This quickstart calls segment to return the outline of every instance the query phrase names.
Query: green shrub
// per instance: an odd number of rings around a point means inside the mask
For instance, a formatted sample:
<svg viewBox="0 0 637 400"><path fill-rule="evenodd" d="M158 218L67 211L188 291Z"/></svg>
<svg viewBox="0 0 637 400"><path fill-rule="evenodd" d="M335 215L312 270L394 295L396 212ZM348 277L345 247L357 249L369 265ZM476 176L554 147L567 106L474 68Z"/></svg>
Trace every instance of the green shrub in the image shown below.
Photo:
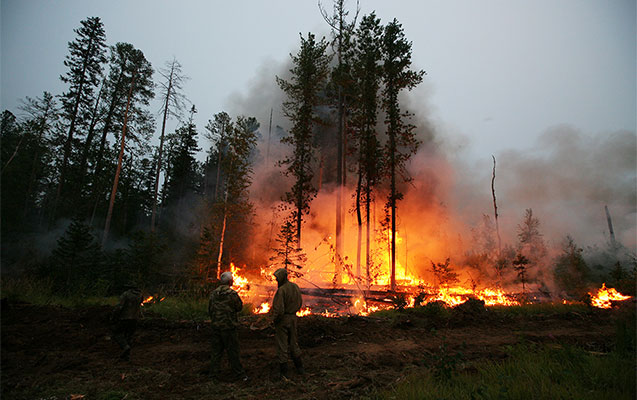
<svg viewBox="0 0 637 400"><path fill-rule="evenodd" d="M439 359L444 361L438 365L434 364L425 372L413 375L387 392L380 393L372 397L380 399L485 399L579 399L603 400L634 399L636 394L634 374L635 368L635 355L613 353L598 355L571 347L557 348L520 345L509 349L509 358L501 362L483 361L475 363L466 371L455 373L457 363L439 355Z"/></svg>

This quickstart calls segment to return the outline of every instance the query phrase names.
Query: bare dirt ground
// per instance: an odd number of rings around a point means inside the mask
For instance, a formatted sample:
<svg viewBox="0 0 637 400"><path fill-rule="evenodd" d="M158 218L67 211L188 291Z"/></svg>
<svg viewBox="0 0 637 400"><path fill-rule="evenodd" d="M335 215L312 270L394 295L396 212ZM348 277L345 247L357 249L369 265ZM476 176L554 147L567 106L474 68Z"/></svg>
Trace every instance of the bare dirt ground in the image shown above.
<svg viewBox="0 0 637 400"><path fill-rule="evenodd" d="M410 313L391 320L374 317L352 317L330 318L310 316L299 319L300 344L307 372L304 376L296 375L290 361L290 381L277 381L278 366L275 360L273 329L254 329L260 322L256 316L243 317L239 334L242 362L251 380L247 383L236 383L227 378L214 384L206 374L209 363L209 326L191 321L168 321L149 314L140 322L130 362L119 361L120 348L110 339L109 307L93 307L73 310L54 306L37 306L21 303L3 303L1 318L1 379L3 399L234 399L342 399L357 398L391 386L411 373L431 366L431 361L443 351L453 354L461 350L465 362L506 358L506 347L523 341L559 345L571 344L593 351L606 352L612 344L614 332L612 311L594 309L584 313L570 312L557 315L507 316L487 310L477 314L455 309L451 318L437 320Z"/></svg>

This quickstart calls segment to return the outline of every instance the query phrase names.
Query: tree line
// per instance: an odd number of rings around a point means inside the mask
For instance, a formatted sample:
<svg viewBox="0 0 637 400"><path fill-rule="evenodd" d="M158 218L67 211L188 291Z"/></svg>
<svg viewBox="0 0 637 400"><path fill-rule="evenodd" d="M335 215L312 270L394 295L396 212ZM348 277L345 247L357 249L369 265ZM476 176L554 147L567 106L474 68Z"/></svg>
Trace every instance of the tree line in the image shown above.
<svg viewBox="0 0 637 400"><path fill-rule="evenodd" d="M99 17L90 17L80 22L64 61L66 73L60 77L67 90L55 95L45 91L40 97L22 99L18 115L4 109L1 118L1 151L2 207L1 211L2 261L4 266L24 266L54 281L55 286L69 291L74 285L86 287L106 286L113 287L129 278L163 282L197 274L202 267L196 264L197 255L215 248L218 254L217 270L233 252L240 257L239 235L223 235L239 228L247 230L252 206L247 196L259 127L256 118L245 116L230 117L225 111L214 115L203 130L209 146L205 163L197 161L199 131L192 118L197 111L182 91L187 78L176 58L171 60L156 71L140 49L129 43L107 45L104 25ZM57 237L50 258L47 253L46 236L53 234ZM166 130L166 121L172 118L178 120L178 126L172 133ZM149 107L154 98L163 106L154 114ZM219 233L216 226L219 219L223 219L224 233ZM214 236L215 246L206 241L210 235ZM161 119L161 129L157 131L156 116Z"/></svg>

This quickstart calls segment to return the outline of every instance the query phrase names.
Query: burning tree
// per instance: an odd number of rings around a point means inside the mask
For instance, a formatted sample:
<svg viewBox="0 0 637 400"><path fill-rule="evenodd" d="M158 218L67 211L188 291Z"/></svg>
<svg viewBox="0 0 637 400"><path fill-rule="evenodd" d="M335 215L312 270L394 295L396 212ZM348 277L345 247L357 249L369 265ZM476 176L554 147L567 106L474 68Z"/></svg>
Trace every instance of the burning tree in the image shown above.
<svg viewBox="0 0 637 400"><path fill-rule="evenodd" d="M363 217L361 210L364 206L366 229L366 236L365 267L367 282L371 281L370 267L371 263L371 244L370 233L373 223L371 219L370 206L374 198L374 191L379 181L383 158L376 130L380 85L382 76L381 59L381 42L383 29L378 18L373 13L368 16L364 16L356 33L355 52L353 59L353 76L355 80L355 101L353 107L352 127L358 146L357 181L355 199L355 206L358 225L357 258L357 275L360 275L360 267Z"/></svg>
<svg viewBox="0 0 637 400"><path fill-rule="evenodd" d="M529 264L529 259L522 254L518 253L515 259L512 263L514 269L517 273L518 280L522 285L524 293L526 290L525 286L528 281L528 272L527 267Z"/></svg>
<svg viewBox="0 0 637 400"><path fill-rule="evenodd" d="M292 155L280 161L280 165L286 166L285 175L294 177L295 181L290 191L285 194L285 201L294 206L292 217L295 221L295 233L297 244L300 248L303 215L309 212L311 200L315 197L317 191L312 183L313 173L312 165L315 160L315 146L313 142L313 129L317 121L315 108L321 103L320 94L324 88L328 73L328 65L330 58L325 54L327 43L324 38L317 43L313 34L309 33L307 40L301 36L301 47L297 55L291 55L293 66L291 70L292 76L289 82L278 77L277 82L288 98L283 104L284 114L292 121L293 125L289 136L284 137L281 141L293 147Z"/></svg>
<svg viewBox="0 0 637 400"><path fill-rule="evenodd" d="M442 263L437 263L431 262L432 267L432 271L437 282L439 287L444 286L448 286L459 281L457 273L453 271L453 269L450 265L450 258L448 258Z"/></svg>
<svg viewBox="0 0 637 400"><path fill-rule="evenodd" d="M211 220L202 230L200 242L200 254L216 254L217 258L216 267L218 279L220 275L224 251L227 246L227 230L234 232L250 232L247 221L253 212L253 206L249 199L248 190L252 182L252 166L258 133L259 124L254 117L239 116L234 124L226 113L220 113L215 116L215 123L210 123L207 128L213 132L222 132L209 154L216 152L219 156L217 180L222 197L214 197L209 208ZM233 235L238 241L247 235ZM211 249L216 246L216 251Z"/></svg>
<svg viewBox="0 0 637 400"><path fill-rule="evenodd" d="M406 89L410 90L422 81L424 71L411 71L411 42L406 40L402 27L395 18L385 27L382 41L383 57L383 81L384 85L382 106L386 114L386 119L388 142L385 147L385 157L387 161L387 174L390 181L390 191L385 208L386 214L390 215L392 236L391 251L391 289L395 291L396 283L395 273L396 257L396 211L397 203L403 196L396 186L397 175L401 175L405 181L409 180L405 167L406 162L417 150L420 143L414 135L415 126L404 121L411 115L407 112L401 112L398 96L401 90Z"/></svg>
<svg viewBox="0 0 637 400"><path fill-rule="evenodd" d="M279 244L275 249L275 255L269 259L280 264L288 271L293 266L300 269L305 263L307 259L301 248L298 248L295 236L294 222L289 218L283 223L275 241Z"/></svg>

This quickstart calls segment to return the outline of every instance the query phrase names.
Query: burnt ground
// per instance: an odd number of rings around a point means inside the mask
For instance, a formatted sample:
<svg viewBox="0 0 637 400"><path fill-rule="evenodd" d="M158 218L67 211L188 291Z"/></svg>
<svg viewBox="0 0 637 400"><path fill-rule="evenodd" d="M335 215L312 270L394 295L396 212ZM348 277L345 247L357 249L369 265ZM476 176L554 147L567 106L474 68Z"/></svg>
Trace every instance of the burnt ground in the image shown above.
<svg viewBox="0 0 637 400"><path fill-rule="evenodd" d="M263 321L256 316L243 317L239 334L242 362L251 380L247 383L234 383L229 378L213 384L206 373L209 361L208 326L191 321L169 321L149 314L140 322L130 362L118 361L119 348L110 337L109 321L110 307L67 308L3 302L1 318L1 382L3 399L195 399L203 398L292 399L334 399L357 398L389 387L411 373L430 367L443 352L450 354L462 351L464 365L471 365L472 361L497 360L507 357L507 346L522 342L577 346L595 352L607 352L612 345L615 334L612 311L592 309L586 312L570 312L553 315L514 316L483 309L478 313L455 310L450 317L440 319L415 313L404 313L395 318L365 317L329 318L310 316L299 319L300 344L307 372L305 376L296 375L290 361L290 381L278 382L272 328L257 329ZM227 363L224 370L229 374Z"/></svg>

